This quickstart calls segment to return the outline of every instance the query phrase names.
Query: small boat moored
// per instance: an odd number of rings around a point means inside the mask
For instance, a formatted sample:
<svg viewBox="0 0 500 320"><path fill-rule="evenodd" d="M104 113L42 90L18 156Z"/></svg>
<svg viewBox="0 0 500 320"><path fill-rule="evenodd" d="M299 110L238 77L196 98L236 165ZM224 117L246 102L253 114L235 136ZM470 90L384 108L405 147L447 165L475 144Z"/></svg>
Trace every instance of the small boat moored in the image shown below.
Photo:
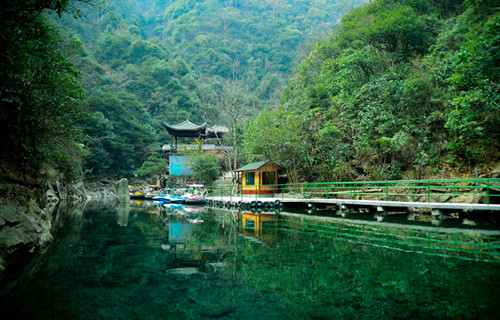
<svg viewBox="0 0 500 320"><path fill-rule="evenodd" d="M145 199L146 192L145 191L143 186L139 186L135 187L133 186L129 186L130 199Z"/></svg>
<svg viewBox="0 0 500 320"><path fill-rule="evenodd" d="M205 204L206 200L203 194L204 193L203 191L204 185L200 184L194 184L188 186L189 190L189 193L185 194L184 197L183 203L188 204Z"/></svg>

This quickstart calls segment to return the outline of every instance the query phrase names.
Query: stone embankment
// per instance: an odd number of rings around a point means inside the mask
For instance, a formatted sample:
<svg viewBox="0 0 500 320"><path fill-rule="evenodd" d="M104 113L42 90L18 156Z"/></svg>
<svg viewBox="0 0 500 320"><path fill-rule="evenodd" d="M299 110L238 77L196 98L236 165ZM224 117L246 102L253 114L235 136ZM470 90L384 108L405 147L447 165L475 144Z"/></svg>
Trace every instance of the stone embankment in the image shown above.
<svg viewBox="0 0 500 320"><path fill-rule="evenodd" d="M116 178L91 176L83 180L79 177L71 179L60 172L48 167L41 170L35 178L23 172L19 172L0 165L0 277L5 269L16 264L17 260L26 260L26 257L43 249L52 239L52 230L60 210L57 210L60 202L81 202L89 200L112 203L116 202ZM145 181L132 181L138 185L145 185Z"/></svg>
<svg viewBox="0 0 500 320"><path fill-rule="evenodd" d="M52 239L51 233L56 216L55 211L60 201L82 201L88 198L86 189L81 179L70 179L62 173L50 168L43 168L40 172L31 174L14 170L5 166L0 166L0 274L10 265L14 264L18 258L25 260L27 255L34 253L45 247Z"/></svg>
<svg viewBox="0 0 500 320"><path fill-rule="evenodd" d="M115 185L116 179L106 178L91 178L93 179L88 179L84 181L87 192L87 200L106 201L114 201L116 197L116 192Z"/></svg>

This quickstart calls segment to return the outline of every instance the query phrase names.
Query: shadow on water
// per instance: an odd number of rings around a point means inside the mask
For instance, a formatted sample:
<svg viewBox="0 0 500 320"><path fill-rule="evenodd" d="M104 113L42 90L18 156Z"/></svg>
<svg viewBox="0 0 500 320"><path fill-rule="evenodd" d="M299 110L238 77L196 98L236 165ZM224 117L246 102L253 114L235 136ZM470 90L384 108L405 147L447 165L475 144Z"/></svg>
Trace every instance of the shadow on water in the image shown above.
<svg viewBox="0 0 500 320"><path fill-rule="evenodd" d="M173 205L164 206L147 201L117 205L91 202L78 207L62 207L53 242L44 253L32 261L18 279L10 283L1 300L2 318L11 319L333 319L495 319L500 312L499 231L451 227L445 228L411 222L405 223L393 217L383 221L308 214L302 212L250 211L236 211L216 208Z"/></svg>

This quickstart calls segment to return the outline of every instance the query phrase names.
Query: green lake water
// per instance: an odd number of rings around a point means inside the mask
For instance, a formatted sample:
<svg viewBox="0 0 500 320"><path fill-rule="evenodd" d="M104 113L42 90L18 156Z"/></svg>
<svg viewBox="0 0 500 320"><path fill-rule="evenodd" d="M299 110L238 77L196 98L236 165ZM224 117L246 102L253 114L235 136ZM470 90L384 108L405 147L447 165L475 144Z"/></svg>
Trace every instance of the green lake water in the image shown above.
<svg viewBox="0 0 500 320"><path fill-rule="evenodd" d="M146 202L120 206L92 203L64 207L60 211L53 242L18 275L1 288L1 319L498 319L500 314L500 280L499 237L495 228L484 231L454 225L435 227L430 222L408 223L405 218L391 217L381 222L371 216L348 219L327 212L313 213L266 210L238 212L219 208L199 207L166 208Z"/></svg>

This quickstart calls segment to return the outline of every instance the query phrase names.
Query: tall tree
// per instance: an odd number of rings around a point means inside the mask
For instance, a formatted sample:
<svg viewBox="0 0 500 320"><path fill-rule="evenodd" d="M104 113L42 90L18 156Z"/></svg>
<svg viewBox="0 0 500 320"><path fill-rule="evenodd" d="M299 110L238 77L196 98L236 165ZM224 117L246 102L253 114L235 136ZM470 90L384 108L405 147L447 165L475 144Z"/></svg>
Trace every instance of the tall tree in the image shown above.
<svg viewBox="0 0 500 320"><path fill-rule="evenodd" d="M0 123L2 138L0 144L0 155L4 159L29 166L38 166L44 161L50 158L61 158L63 148L71 147L77 133L75 122L82 113L81 102L83 98L83 91L77 80L78 73L68 59L55 25L46 13L54 12L60 16L72 5L78 3L89 3L93 1L43 0L24 1L14 0L3 3L0 15L0 77L2 81L0 85Z"/></svg>
<svg viewBox="0 0 500 320"><path fill-rule="evenodd" d="M230 128L230 132L233 142L233 170L236 169L238 157L238 127L249 114L250 110L252 109L251 105L252 101L249 94L248 89L244 85L242 81L234 77L231 79L226 79L222 84L219 95L219 100L217 101L217 105L220 110L228 119Z"/></svg>

